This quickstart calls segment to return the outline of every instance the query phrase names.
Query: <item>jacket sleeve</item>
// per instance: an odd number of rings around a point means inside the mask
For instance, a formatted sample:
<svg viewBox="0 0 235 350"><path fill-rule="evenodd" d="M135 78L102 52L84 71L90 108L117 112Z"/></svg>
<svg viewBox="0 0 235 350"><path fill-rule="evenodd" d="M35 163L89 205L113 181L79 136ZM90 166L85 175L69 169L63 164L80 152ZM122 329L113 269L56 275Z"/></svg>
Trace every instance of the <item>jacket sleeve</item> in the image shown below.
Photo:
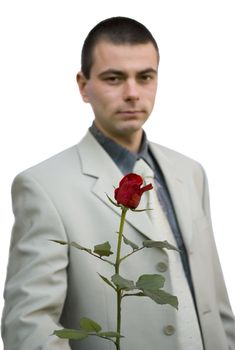
<svg viewBox="0 0 235 350"><path fill-rule="evenodd" d="M59 239L67 241L65 230L54 204L40 184L26 172L15 178L12 188L12 198L15 221L13 228L10 248L6 282L4 294L5 304L2 319L2 334L5 350L70 350L68 342L52 335L53 331L60 328L59 322L66 296L67 284L67 275L66 270L68 263L68 252L66 247L50 241L52 239Z"/></svg>
<svg viewBox="0 0 235 350"><path fill-rule="evenodd" d="M213 258L213 267L217 301L221 319L224 329L225 333L227 337L228 347L229 350L235 350L235 322L234 315L231 308L226 288L221 267L215 241L213 235L211 238L211 242ZM210 222L211 227L212 226L211 219L210 210L209 195L209 191L207 177L203 168L204 183L203 200L205 213Z"/></svg>

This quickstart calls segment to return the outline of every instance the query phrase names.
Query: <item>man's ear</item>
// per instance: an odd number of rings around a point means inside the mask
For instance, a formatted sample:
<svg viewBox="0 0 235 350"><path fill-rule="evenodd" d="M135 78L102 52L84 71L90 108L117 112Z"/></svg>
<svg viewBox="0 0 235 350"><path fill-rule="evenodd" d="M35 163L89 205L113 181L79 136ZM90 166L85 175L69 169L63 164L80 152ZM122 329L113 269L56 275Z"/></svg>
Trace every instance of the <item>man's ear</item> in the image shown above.
<svg viewBox="0 0 235 350"><path fill-rule="evenodd" d="M87 80L82 72L78 72L77 76L76 77L76 78L79 88L80 93L84 102L88 103L89 102L89 98L87 94L87 84L88 80Z"/></svg>

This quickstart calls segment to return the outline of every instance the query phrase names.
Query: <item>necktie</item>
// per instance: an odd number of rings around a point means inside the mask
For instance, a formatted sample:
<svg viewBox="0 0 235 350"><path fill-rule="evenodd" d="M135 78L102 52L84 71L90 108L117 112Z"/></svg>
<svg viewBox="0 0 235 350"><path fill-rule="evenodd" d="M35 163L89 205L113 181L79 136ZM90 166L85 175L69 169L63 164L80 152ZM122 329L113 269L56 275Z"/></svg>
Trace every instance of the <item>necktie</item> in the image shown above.
<svg viewBox="0 0 235 350"><path fill-rule="evenodd" d="M181 234L175 220L170 204L166 200L165 196L165 202L163 198L161 185L154 181L154 172L150 167L142 158L136 161L133 171L141 176L146 183L152 183L154 189L151 190L144 193L141 199L141 208L146 209L153 209L146 211L156 230L156 240L166 240L179 248L181 252L180 256L182 261L183 266L187 279L193 295L194 295L192 282L187 253L185 247ZM171 221L171 226L169 222L169 218L166 214L167 211L170 215Z"/></svg>
<svg viewBox="0 0 235 350"><path fill-rule="evenodd" d="M194 295L188 263L186 251L180 235L179 237L181 244L182 254L172 252L168 254L168 268L170 277L172 294L177 295L179 302L179 309L176 314L176 319L178 338L180 346L180 349L195 349L202 350L203 348L197 314L194 302ZM141 176L146 183L152 183L154 189L151 190L144 193L141 199L141 208L152 209L146 212L149 216L156 230L156 240L166 240L176 246L175 234L173 233L166 215L166 205L162 199L161 192L161 185L154 181L154 172L150 167L143 159L139 159L135 165L133 171Z"/></svg>
<svg viewBox="0 0 235 350"><path fill-rule="evenodd" d="M172 238L172 232L167 218L164 210L163 206L160 201L160 197L158 193L158 188L156 188L154 178L154 172L150 167L142 158L136 161L133 171L142 177L145 183L152 183L154 189L144 193L141 200L141 207L147 209L151 209L146 212L155 227L156 226L164 239Z"/></svg>

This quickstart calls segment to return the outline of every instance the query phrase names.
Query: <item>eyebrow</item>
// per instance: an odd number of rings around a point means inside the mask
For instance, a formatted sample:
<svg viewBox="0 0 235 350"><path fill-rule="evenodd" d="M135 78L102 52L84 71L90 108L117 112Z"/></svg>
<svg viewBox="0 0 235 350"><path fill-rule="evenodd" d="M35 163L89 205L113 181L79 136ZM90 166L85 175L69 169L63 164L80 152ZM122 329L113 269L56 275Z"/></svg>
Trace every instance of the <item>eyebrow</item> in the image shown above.
<svg viewBox="0 0 235 350"><path fill-rule="evenodd" d="M126 75L126 73L120 70L112 69L108 69L102 72L98 75L100 78L105 77L105 76L110 74L117 75ZM157 75L157 69L149 68L147 68L143 70L137 72L137 75L152 73Z"/></svg>

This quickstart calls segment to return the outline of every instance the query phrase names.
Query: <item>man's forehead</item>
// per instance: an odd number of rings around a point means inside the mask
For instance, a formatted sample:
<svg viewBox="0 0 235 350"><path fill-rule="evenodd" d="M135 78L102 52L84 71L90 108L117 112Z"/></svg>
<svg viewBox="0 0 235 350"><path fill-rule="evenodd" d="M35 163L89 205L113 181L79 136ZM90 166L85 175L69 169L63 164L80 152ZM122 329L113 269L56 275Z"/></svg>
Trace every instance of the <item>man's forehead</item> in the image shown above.
<svg viewBox="0 0 235 350"><path fill-rule="evenodd" d="M142 44L117 44L104 40L100 40L97 44L94 49L93 56L93 66L95 66L106 70L109 69L124 70L131 67L136 70L143 70L151 68L155 69L158 64L158 57L157 52L153 44L149 42Z"/></svg>

